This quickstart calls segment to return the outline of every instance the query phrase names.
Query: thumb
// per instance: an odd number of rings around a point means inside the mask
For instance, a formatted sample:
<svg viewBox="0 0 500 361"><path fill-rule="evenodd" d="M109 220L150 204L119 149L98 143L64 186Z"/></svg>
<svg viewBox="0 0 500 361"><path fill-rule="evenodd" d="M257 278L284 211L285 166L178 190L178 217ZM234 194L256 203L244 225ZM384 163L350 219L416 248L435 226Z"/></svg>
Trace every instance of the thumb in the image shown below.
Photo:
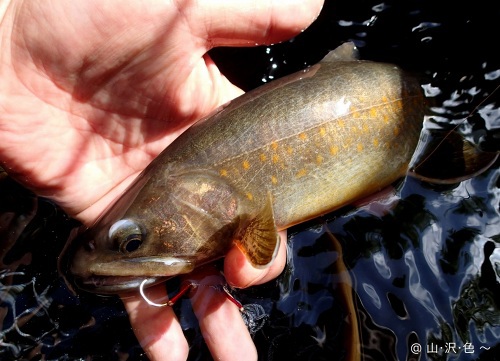
<svg viewBox="0 0 500 361"><path fill-rule="evenodd" d="M218 46L252 46L260 44L270 44L289 39L309 26L317 17L323 5L323 0L282 0L278 1L260 0L205 0L191 4L187 4L183 11L188 12L193 22L192 32L207 41L206 48L209 49Z"/></svg>
<svg viewBox="0 0 500 361"><path fill-rule="evenodd" d="M206 51L218 46L251 46L275 43L291 38L309 26L317 17L323 5L323 0L280 0L276 1L262 0L204 0L193 3L182 3L178 10L185 19L189 19L191 33L204 42L198 49ZM211 93L216 100L212 100L210 104L222 104L240 95L242 91L231 83L223 76L206 53L202 61L196 65L192 74L199 78L199 73L206 73L207 69L211 79L218 79L212 82L215 88Z"/></svg>

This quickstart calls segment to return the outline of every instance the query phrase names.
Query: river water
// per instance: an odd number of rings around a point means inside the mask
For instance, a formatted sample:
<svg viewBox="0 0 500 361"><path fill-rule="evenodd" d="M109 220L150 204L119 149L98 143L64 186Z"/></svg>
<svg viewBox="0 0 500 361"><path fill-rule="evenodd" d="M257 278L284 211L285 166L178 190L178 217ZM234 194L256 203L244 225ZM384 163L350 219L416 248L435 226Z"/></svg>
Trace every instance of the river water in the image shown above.
<svg viewBox="0 0 500 361"><path fill-rule="evenodd" d="M500 360L500 161L476 178L444 186L436 186L408 177L369 203L346 207L332 214L289 230L289 263L279 279L261 286L234 292L234 296L245 305L261 360ZM464 4L448 1L356 1L347 2L327 1L319 18L306 32L286 43L249 49L218 49L212 52L213 57L230 79L247 90L316 62L342 42L354 41L364 59L394 63L419 75L427 96L435 101L425 126L457 130L485 150L500 151L500 89L500 58L497 51L500 4L480 0ZM104 298L86 294L72 295L57 273L57 257L71 229L77 225L51 202L36 197L0 172L0 237L2 270L0 274L0 360L146 360L135 339L120 301L113 297ZM188 300L181 300L175 307L191 346L190 360L209 360L210 356L199 331Z"/></svg>

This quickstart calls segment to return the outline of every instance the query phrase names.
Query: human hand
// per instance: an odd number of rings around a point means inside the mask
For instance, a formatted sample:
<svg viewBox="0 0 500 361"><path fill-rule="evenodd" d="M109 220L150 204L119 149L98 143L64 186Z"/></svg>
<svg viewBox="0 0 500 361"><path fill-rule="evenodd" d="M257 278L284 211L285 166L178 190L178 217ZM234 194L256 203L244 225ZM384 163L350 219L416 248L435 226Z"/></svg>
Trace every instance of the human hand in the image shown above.
<svg viewBox="0 0 500 361"><path fill-rule="evenodd" d="M188 126L218 106L243 93L225 78L205 53L214 46L243 46L277 42L293 36L314 20L322 4L321 0L291 0L273 3L261 0L178 2L103 1L51 2L4 0L0 2L0 146L0 161L10 175L38 194L53 199L71 215L88 225L121 193L147 164ZM180 327L171 310L152 308L135 296L124 300L137 336L151 359L186 357L187 349ZM276 276L283 266L285 246L273 266L266 270L254 270L237 249L230 250L225 263L225 275L230 284L241 287L264 282ZM211 332L222 317L225 324L231 324L231 334L237 335L245 333L232 310L229 316L223 316L231 305L215 296L209 305L218 305L205 312L197 312L204 328L211 351L218 357L225 357L227 335ZM248 352L250 339L233 343L239 354L248 357L256 354ZM161 292L159 287L150 292Z"/></svg>

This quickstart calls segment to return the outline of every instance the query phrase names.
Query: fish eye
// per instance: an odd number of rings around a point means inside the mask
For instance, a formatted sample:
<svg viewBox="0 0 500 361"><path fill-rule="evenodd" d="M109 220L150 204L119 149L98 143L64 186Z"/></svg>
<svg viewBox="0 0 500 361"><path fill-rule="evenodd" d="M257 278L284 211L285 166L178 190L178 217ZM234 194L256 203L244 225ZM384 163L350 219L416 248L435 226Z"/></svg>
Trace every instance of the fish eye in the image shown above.
<svg viewBox="0 0 500 361"><path fill-rule="evenodd" d="M142 243L142 235L134 234L132 234L120 243L119 248L122 253L129 253L134 251L138 249Z"/></svg>
<svg viewBox="0 0 500 361"><path fill-rule="evenodd" d="M143 233L141 229L138 224L131 220L126 219L124 220L120 220L114 223L109 229L108 236L121 253L128 253L133 252L140 248L143 241Z"/></svg>

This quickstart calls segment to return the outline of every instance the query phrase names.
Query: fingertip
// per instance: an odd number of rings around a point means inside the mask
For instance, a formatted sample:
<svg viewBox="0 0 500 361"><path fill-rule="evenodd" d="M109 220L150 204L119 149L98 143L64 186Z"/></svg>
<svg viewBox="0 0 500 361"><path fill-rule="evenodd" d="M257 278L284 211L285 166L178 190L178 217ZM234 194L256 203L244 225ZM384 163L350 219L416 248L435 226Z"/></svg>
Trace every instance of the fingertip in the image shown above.
<svg viewBox="0 0 500 361"><path fill-rule="evenodd" d="M209 3L210 9L201 9L202 20L205 25L206 37L211 47L218 46L241 46L276 43L291 38L307 28L318 16L323 6L323 0L290 0L284 1L243 0L229 2ZM218 21L214 14L226 13L225 21Z"/></svg>
<svg viewBox="0 0 500 361"><path fill-rule="evenodd" d="M278 232L280 236L280 247L274 263L272 266L274 268L273 272L277 272L276 276L282 272L286 265L287 257L287 230L283 230Z"/></svg>
<svg viewBox="0 0 500 361"><path fill-rule="evenodd" d="M286 1L274 1L261 3L261 9L264 9L259 19L266 19L265 11L267 11L268 18L267 23L264 21L260 23L254 20L254 24L267 30L262 35L262 39L255 39L262 44L272 44L287 40L303 31L311 25L318 17L323 6L324 0L288 0Z"/></svg>
<svg viewBox="0 0 500 361"><path fill-rule="evenodd" d="M250 280L255 277L254 272L249 278L248 272L245 272L248 266L246 257L241 250L237 246L233 246L226 255L224 262L224 273L227 283L233 287L237 287L242 288L252 281Z"/></svg>
<svg viewBox="0 0 500 361"><path fill-rule="evenodd" d="M284 268L286 263L286 231L280 231L280 244L277 255L271 264L265 268L256 268L249 262L244 254L237 246L233 246L227 254L224 263L224 273L227 283L233 287L240 288L244 288L267 282L278 276Z"/></svg>

